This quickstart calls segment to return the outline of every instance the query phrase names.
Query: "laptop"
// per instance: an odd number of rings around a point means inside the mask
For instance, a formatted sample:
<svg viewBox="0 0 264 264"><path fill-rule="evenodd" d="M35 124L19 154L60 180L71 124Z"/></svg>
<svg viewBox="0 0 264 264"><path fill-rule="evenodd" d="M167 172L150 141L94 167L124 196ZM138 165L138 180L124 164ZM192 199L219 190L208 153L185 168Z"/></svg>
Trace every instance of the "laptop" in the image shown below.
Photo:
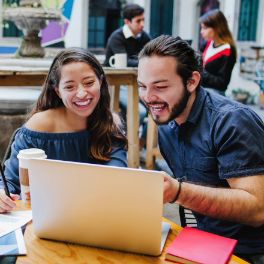
<svg viewBox="0 0 264 264"><path fill-rule="evenodd" d="M70 242L91 246L157 256L161 254L170 227L169 223L162 223L163 198L163 182L164 172L128 168L124 168L45 159L31 159L29 163L29 172L33 227L35 234L41 238Z"/></svg>

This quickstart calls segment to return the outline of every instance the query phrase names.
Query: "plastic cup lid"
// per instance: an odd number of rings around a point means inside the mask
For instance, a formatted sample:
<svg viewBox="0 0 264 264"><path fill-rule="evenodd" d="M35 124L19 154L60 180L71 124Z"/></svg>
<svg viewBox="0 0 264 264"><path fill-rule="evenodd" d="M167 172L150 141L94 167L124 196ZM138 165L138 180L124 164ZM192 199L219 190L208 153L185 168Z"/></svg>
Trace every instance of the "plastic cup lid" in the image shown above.
<svg viewBox="0 0 264 264"><path fill-rule="evenodd" d="M17 158L29 159L34 158L45 158L47 157L45 153L46 152L41 149L33 148L29 148L31 149L26 149L20 150L18 156L17 154Z"/></svg>

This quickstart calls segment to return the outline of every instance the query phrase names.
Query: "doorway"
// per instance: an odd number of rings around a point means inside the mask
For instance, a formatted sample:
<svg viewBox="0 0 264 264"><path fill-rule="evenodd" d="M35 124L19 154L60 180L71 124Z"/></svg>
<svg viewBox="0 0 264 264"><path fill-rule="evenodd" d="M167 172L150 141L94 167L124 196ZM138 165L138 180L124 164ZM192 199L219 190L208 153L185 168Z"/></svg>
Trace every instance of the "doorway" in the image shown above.
<svg viewBox="0 0 264 264"><path fill-rule="evenodd" d="M121 1L117 0L108 1L102 0L90 0L89 5L89 15L88 48L96 53L104 53L104 49L106 45L108 39L112 32L118 28L122 25L121 10L122 6L121 5Z"/></svg>

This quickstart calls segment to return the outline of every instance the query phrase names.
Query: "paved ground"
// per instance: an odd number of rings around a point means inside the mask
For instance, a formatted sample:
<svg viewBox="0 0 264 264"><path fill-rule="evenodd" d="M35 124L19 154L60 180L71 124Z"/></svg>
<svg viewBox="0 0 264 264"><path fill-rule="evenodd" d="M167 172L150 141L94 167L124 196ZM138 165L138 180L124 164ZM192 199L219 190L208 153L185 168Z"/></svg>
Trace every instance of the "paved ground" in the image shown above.
<svg viewBox="0 0 264 264"><path fill-rule="evenodd" d="M165 204L163 208L163 216L168 219L177 224L180 225L179 211L178 206L177 204Z"/></svg>

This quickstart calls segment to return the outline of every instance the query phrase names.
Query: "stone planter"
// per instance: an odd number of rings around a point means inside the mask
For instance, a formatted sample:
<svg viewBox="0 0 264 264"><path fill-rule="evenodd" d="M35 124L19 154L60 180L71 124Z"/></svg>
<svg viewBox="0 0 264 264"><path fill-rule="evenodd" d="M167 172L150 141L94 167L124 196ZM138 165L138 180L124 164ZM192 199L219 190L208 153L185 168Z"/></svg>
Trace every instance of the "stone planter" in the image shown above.
<svg viewBox="0 0 264 264"><path fill-rule="evenodd" d="M46 27L47 21L54 20L60 20L61 16L59 12L55 10L47 10L41 7L41 5L39 2L38 7L32 7L28 2L32 1L20 1L22 2L19 4L23 6L5 8L3 12L3 17L4 19L13 21L18 28L23 31L24 36L20 48L19 46L18 54L23 57L44 57L45 53L44 49L41 45L41 39L39 35L40 30Z"/></svg>

